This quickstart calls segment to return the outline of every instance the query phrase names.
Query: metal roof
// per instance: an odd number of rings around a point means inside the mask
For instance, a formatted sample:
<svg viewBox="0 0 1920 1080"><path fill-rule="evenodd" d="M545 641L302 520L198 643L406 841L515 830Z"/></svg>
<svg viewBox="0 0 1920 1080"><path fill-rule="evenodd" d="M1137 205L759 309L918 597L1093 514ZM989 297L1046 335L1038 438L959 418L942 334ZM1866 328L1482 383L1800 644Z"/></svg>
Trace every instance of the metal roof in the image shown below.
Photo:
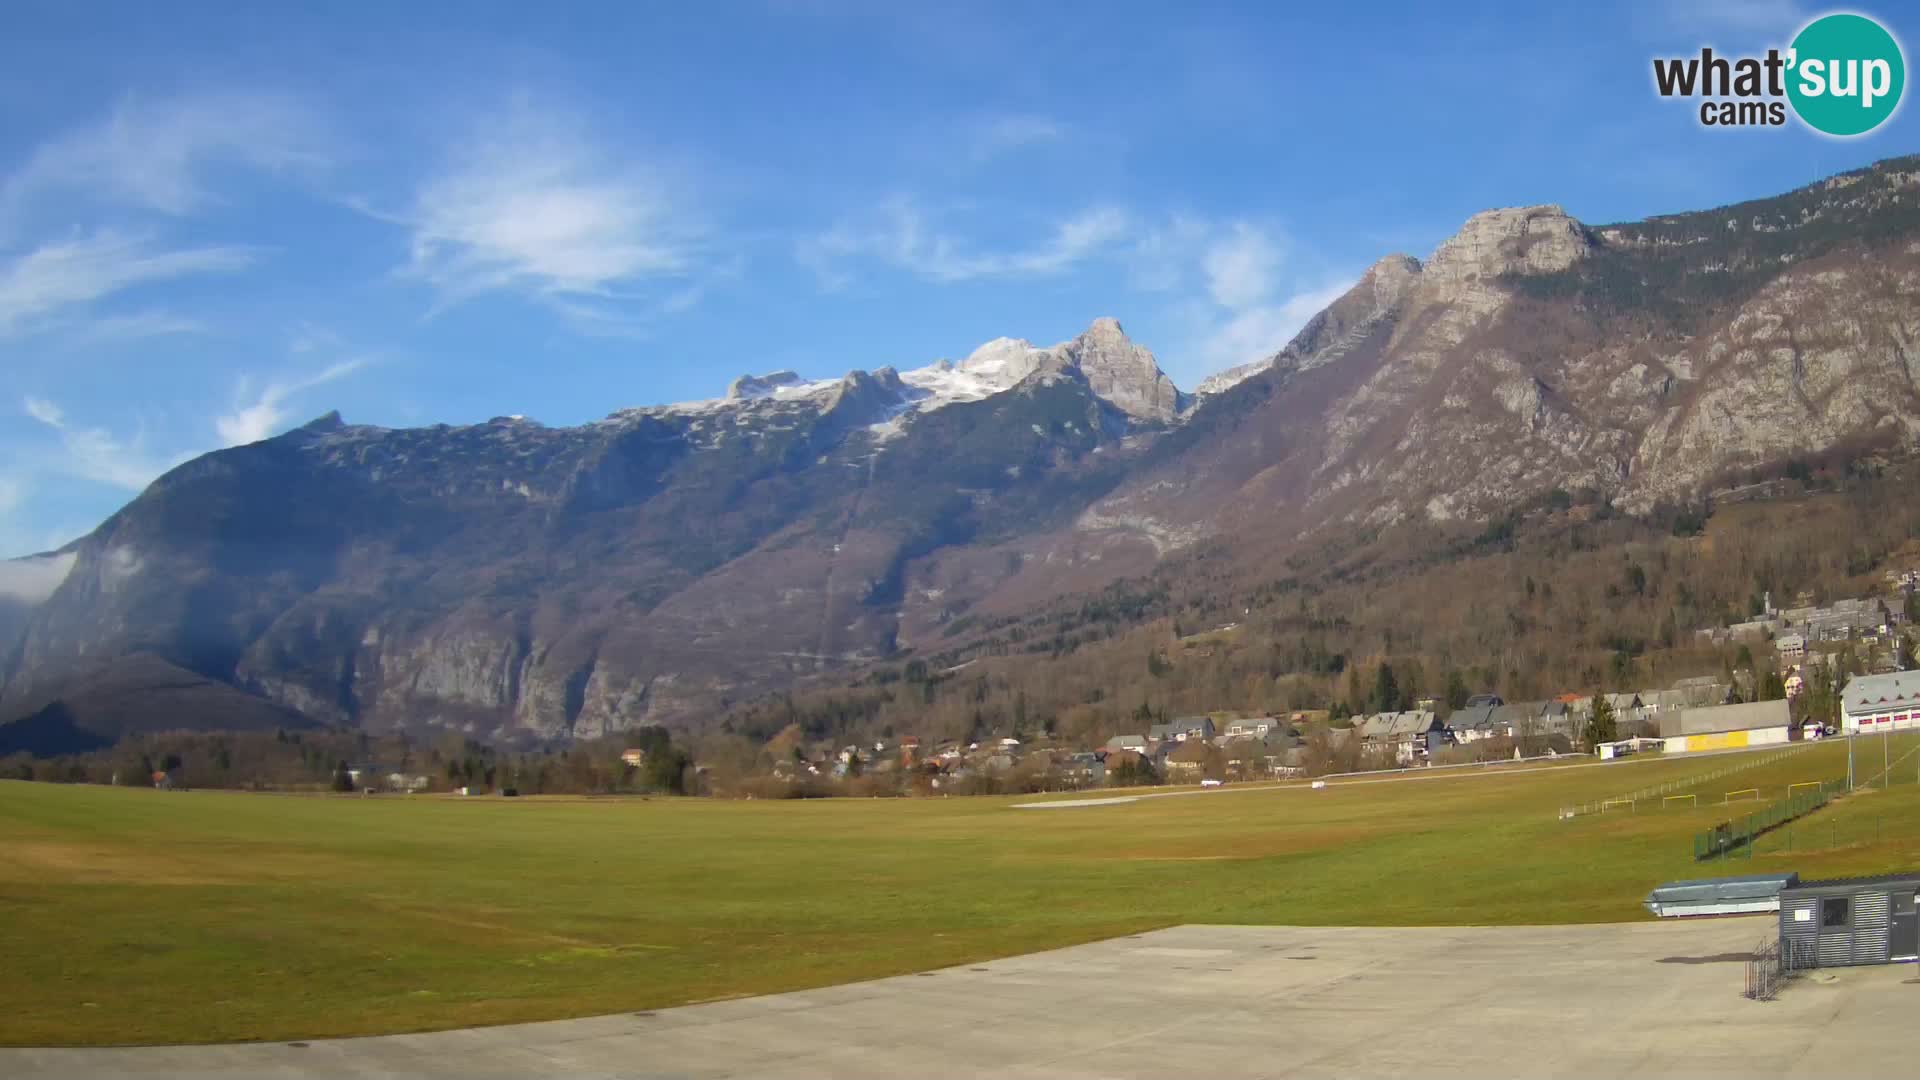
<svg viewBox="0 0 1920 1080"><path fill-rule="evenodd" d="M1503 707L1499 705L1482 705L1478 706L1466 706L1453 712L1448 721L1448 726L1456 730L1474 730L1492 726L1492 719L1496 711Z"/></svg>
<svg viewBox="0 0 1920 1080"><path fill-rule="evenodd" d="M1920 672L1906 671L1878 675L1856 676L1848 682L1842 692L1844 706L1849 711L1870 711L1883 706L1896 706L1913 703L1920 704Z"/></svg>
<svg viewBox="0 0 1920 1080"><path fill-rule="evenodd" d="M1375 713L1359 719L1354 728L1364 738L1384 737L1390 733L1395 713Z"/></svg>
<svg viewBox="0 0 1920 1080"><path fill-rule="evenodd" d="M1717 908L1732 905L1776 902L1782 890L1792 886L1799 881L1797 873L1770 873L1707 879L1694 879L1664 883L1651 891L1643 903L1651 911L1660 915L1664 909Z"/></svg>
<svg viewBox="0 0 1920 1080"><path fill-rule="evenodd" d="M1438 726L1435 714L1429 710L1410 710L1395 714L1391 727L1391 735L1396 736L1416 735L1422 734Z"/></svg>
<svg viewBox="0 0 1920 1080"><path fill-rule="evenodd" d="M1910 872L1799 881L1788 887L1798 891L1805 891L1827 889L1846 889L1877 885L1895 885L1907 883L1920 883L1920 870Z"/></svg>

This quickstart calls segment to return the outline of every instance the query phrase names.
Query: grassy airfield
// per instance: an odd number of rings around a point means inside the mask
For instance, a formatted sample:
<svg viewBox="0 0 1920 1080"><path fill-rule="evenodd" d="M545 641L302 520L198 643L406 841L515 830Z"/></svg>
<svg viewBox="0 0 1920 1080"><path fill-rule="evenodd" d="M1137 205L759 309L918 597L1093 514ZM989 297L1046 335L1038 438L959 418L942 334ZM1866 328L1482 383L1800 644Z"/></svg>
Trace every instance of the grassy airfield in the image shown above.
<svg viewBox="0 0 1920 1080"><path fill-rule="evenodd" d="M970 962L1189 922L1402 925L1596 922L1646 918L1638 902L1660 880L1788 868L1812 876L1920 867L1920 737L1894 740L1895 784L1845 799L1758 846L1753 858L1699 866L1691 860L1690 834L1758 803L1719 804L1727 791L1756 787L1770 800L1791 783L1845 775L1846 747L1833 741L1692 789L1697 800L1559 821L1558 809L1724 768L1729 756L1368 781L1229 787L1201 794L1052 810L1012 810L1023 798L767 801L307 797L0 783L0 945L12 971L0 985L0 1045L54 1045L290 1039L421 1030L628 1011L828 984ZM1864 782L1882 769L1878 740L1861 740L1859 774Z"/></svg>

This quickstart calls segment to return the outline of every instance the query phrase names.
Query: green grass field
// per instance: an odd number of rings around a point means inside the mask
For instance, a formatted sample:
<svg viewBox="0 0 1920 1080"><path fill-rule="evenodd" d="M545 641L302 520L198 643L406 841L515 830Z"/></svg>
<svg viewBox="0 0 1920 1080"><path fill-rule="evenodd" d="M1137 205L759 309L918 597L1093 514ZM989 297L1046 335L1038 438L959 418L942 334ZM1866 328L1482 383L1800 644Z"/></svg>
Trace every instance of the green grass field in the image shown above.
<svg viewBox="0 0 1920 1080"><path fill-rule="evenodd" d="M1016 798L792 802L299 797L0 783L0 943L11 971L0 987L0 1044L33 1045L284 1039L417 1030L644 1009L922 970L1190 922L1332 924L1554 923L1645 918L1638 901L1660 880L1782 867L1820 875L1920 866L1920 826L1920 795L1920 783L1855 796L1806 820L1791 854L1762 846L1753 859L1695 866L1690 835L1727 815L1715 805L1557 820L1559 807L1709 770L1724 757L1382 783L1337 782L1318 792L1300 785L1044 811L1010 809ZM1771 786L1844 774L1844 746L1815 745L1727 787ZM1858 826L1821 839L1823 815Z"/></svg>

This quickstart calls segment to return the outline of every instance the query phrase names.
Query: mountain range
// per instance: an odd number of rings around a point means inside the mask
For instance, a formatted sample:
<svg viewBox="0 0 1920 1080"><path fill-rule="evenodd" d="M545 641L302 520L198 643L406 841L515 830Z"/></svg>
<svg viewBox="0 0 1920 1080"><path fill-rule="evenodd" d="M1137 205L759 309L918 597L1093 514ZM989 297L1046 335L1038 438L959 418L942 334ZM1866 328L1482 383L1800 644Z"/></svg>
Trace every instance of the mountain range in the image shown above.
<svg viewBox="0 0 1920 1080"><path fill-rule="evenodd" d="M390 429L349 424L334 413L278 437L205 455L170 471L87 536L56 552L6 564L0 599L0 750L82 747L154 727L281 727L323 722L378 730L447 728L502 738L589 737L651 723L698 726L724 706L881 660L963 647L974 628L1144 572L1180 552L1259 561L1331 531L1480 520L1547 491L1584 489L1630 513L1693 498L1734 471L1845 445L1913 447L1920 421L1920 159L1902 157L1762 201L1595 227L1549 205L1478 213L1426 259L1384 257L1274 354L1181 391L1110 317L1051 348L999 338L960 361L811 382L785 371L737 378L722 399L620 411L580 428L550 428L518 416L468 426Z"/></svg>

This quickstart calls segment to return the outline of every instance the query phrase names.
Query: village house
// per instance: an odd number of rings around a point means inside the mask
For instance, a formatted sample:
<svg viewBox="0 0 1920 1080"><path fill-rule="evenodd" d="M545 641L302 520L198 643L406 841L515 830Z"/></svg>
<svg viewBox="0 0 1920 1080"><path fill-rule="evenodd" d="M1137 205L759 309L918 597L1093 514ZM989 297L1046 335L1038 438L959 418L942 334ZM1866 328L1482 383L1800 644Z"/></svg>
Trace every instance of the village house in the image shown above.
<svg viewBox="0 0 1920 1080"><path fill-rule="evenodd" d="M1147 736L1139 735L1117 735L1109 739L1105 747L1107 753L1130 752L1137 753L1145 756L1150 751L1150 743Z"/></svg>
<svg viewBox="0 0 1920 1080"><path fill-rule="evenodd" d="M1431 752L1446 741L1446 728L1431 710L1409 710L1401 712L1372 714L1354 726L1364 743L1374 748L1391 747L1397 761L1403 765L1426 759Z"/></svg>
<svg viewBox="0 0 1920 1080"><path fill-rule="evenodd" d="M1062 766L1062 776L1075 787L1096 787L1104 783L1106 770L1105 753L1079 752L1068 756Z"/></svg>
<svg viewBox="0 0 1920 1080"><path fill-rule="evenodd" d="M1152 725L1147 736L1155 744L1178 743L1194 738L1210 741L1216 736L1215 725L1209 716L1195 716L1176 719L1166 723Z"/></svg>
<svg viewBox="0 0 1920 1080"><path fill-rule="evenodd" d="M1288 776L1299 772L1296 759L1304 742L1299 732L1287 726L1272 727L1260 736L1226 736L1222 745L1229 772L1246 779L1263 773L1269 776Z"/></svg>
<svg viewBox="0 0 1920 1080"><path fill-rule="evenodd" d="M1271 731L1288 726L1285 721L1273 716L1237 719L1228 725L1224 733L1227 738L1263 738Z"/></svg>
<svg viewBox="0 0 1920 1080"><path fill-rule="evenodd" d="M1164 765L1165 775L1169 782L1194 782L1203 778L1218 778L1225 761L1224 753L1205 739L1192 738L1175 747L1167 756Z"/></svg>
<svg viewBox="0 0 1920 1080"><path fill-rule="evenodd" d="M1470 743L1508 733L1499 731L1494 724L1495 713L1504 706L1496 704L1468 705L1453 712L1446 723L1457 743Z"/></svg>
<svg viewBox="0 0 1920 1080"><path fill-rule="evenodd" d="M1699 676L1677 680L1672 689L1681 696L1680 704L1682 708L1697 708L1726 704L1731 687L1714 676Z"/></svg>

